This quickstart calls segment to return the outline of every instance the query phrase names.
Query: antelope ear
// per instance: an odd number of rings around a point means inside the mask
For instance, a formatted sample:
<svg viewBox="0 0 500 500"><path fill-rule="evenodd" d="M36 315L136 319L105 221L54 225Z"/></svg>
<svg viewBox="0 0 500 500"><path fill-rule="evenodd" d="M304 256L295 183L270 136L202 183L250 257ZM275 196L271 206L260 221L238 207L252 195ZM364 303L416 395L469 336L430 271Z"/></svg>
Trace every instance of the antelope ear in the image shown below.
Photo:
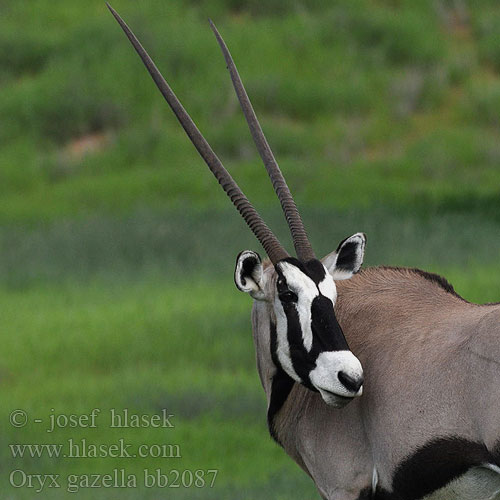
<svg viewBox="0 0 500 500"><path fill-rule="evenodd" d="M342 280L351 278L353 274L357 273L360 269L363 262L366 241L366 237L364 233L356 233L340 243L336 251L332 252L323 258L322 262L332 276L334 280Z"/></svg>
<svg viewBox="0 0 500 500"><path fill-rule="evenodd" d="M255 252L246 249L237 256L234 278L235 284L239 290L250 294L255 300L265 300L265 295L263 283L263 268L260 256Z"/></svg>

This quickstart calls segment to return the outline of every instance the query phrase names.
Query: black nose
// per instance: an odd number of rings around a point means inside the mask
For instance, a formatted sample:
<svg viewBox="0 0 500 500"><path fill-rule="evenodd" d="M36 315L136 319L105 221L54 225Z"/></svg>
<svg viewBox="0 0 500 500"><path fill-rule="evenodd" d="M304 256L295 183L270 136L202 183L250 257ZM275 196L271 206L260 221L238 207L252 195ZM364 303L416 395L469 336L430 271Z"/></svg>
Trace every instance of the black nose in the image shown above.
<svg viewBox="0 0 500 500"><path fill-rule="evenodd" d="M364 381L363 376L361 376L358 378L354 378L341 371L338 374L338 378L345 388L354 393L358 392L359 389L362 385Z"/></svg>

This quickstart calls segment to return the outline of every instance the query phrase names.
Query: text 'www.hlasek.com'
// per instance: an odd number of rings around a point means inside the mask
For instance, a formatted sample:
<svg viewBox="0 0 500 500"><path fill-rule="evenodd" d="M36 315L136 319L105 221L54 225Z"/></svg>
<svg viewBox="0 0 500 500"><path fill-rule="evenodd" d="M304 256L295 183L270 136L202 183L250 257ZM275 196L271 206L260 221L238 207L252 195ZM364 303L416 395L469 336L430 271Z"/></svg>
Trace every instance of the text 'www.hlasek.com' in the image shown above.
<svg viewBox="0 0 500 500"><path fill-rule="evenodd" d="M13 410L9 416L9 424L20 432L18 442L8 444L10 456L13 466L9 472L8 481L13 489L25 489L37 493L47 493L61 488L73 494L84 489L105 488L213 488L218 474L218 468L190 468L181 466L183 456L180 444L162 441L176 426L176 417L165 409L156 414L138 414L125 409L111 409L104 412L97 407L88 412L77 414L58 413L53 409L46 415L32 415L22 409ZM62 460L73 461L77 467L67 469L73 473L61 473L57 471ZM112 466L108 470L102 471L107 460ZM71 434L77 432L85 432L85 436ZM103 438L103 442L96 442L96 436ZM141 463L154 464L143 468ZM142 443L135 434L145 438ZM50 439L35 439L41 435ZM29 442L29 436L34 436L34 442ZM156 439L152 440L152 430ZM104 434L98 430L106 430Z"/></svg>

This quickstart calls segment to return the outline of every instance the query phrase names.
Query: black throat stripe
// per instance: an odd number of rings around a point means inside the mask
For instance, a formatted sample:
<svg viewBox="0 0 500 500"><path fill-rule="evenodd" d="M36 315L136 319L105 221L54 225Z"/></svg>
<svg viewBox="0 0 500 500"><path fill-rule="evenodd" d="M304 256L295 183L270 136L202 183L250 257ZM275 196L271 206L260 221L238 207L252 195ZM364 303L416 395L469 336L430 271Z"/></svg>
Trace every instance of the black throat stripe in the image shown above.
<svg viewBox="0 0 500 500"><path fill-rule="evenodd" d="M282 446L275 425L275 417L286 401L294 385L294 380L285 373L280 364L277 354L277 338L276 325L271 320L270 325L271 354L272 360L276 367L277 371L272 380L270 400L267 416L267 422L269 431L271 436L276 442Z"/></svg>

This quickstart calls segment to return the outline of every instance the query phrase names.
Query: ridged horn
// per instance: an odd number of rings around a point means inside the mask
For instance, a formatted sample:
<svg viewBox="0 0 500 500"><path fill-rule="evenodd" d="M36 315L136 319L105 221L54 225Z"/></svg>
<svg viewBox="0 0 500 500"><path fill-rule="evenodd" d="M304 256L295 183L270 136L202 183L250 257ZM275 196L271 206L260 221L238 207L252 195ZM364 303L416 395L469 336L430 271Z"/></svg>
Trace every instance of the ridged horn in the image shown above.
<svg viewBox="0 0 500 500"><path fill-rule="evenodd" d="M242 216L265 250L273 264L289 256L276 237L268 227L225 168L165 80L152 60L128 26L110 5L106 3L108 8L123 30L143 62L161 93L171 108L193 144L226 193Z"/></svg>
<svg viewBox="0 0 500 500"><path fill-rule="evenodd" d="M225 43L213 22L209 20L212 29L222 50L231 78L235 90L252 136L271 180L275 191L279 199L292 235L293 241L298 258L303 261L307 261L316 258L306 233L302 220L284 177L276 161L258 120L230 53Z"/></svg>

